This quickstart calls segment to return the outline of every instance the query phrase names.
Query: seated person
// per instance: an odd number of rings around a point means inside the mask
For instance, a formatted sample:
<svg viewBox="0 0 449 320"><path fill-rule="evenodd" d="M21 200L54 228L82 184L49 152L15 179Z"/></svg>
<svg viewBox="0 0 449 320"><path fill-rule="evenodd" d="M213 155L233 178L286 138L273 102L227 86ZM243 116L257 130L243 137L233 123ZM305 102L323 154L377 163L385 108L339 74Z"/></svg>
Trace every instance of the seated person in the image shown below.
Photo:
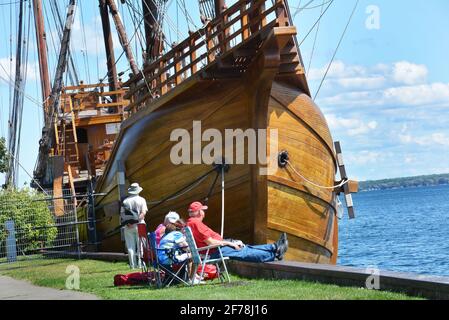
<svg viewBox="0 0 449 320"><path fill-rule="evenodd" d="M170 223L175 224L178 220L179 222L180 218L179 214L173 211L171 211L165 216L164 223L159 225L156 229L155 234L156 232L156 244L158 248L160 244L160 242L165 233L166 225Z"/></svg>
<svg viewBox="0 0 449 320"><path fill-rule="evenodd" d="M188 244L184 235L181 230L185 227L185 222L178 218L175 222L170 222L173 221L170 217L165 227L165 233L160 242L157 252L159 263L171 269L171 265L181 264L191 258L191 254L188 250ZM194 276L195 277L194 284L198 284L203 283L193 269L191 261L189 263L189 269L191 270L190 279Z"/></svg>
<svg viewBox="0 0 449 320"><path fill-rule="evenodd" d="M209 209L200 202L193 202L188 209L190 218L189 217L187 224L191 229L198 248L217 245L222 246L221 250L224 257L228 257L231 259L242 261L259 263L270 262L277 260L283 260L285 254L288 249L288 243L287 236L284 232L278 241L273 244L259 245L255 246L249 245L245 245L241 242L229 241L224 240L219 234L215 232L203 223L205 212L205 210ZM219 253L217 249L211 254L211 258L219 258Z"/></svg>

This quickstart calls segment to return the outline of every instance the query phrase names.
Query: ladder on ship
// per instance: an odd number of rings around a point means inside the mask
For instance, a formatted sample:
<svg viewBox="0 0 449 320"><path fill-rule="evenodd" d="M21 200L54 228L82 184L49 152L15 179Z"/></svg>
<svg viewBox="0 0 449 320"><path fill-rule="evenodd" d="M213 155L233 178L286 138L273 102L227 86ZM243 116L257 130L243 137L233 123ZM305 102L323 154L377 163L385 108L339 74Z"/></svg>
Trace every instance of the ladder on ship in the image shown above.
<svg viewBox="0 0 449 320"><path fill-rule="evenodd" d="M55 119L55 136L57 148L56 153L64 158L64 171L67 171L68 179L72 195L76 195L74 183L74 178L79 177L80 159L80 155L78 143L77 130L72 98L69 95L68 107L68 111L66 114L66 101L63 101L62 108L62 115L61 119Z"/></svg>
<svg viewBox="0 0 449 320"><path fill-rule="evenodd" d="M60 120L61 122L56 129L56 142L58 147L57 154L63 156L65 160L65 163L73 168L78 168L80 164L80 154L78 144L78 140L76 127L75 114L73 107L73 102L71 97L69 97L69 117L65 117L66 113L64 111L62 119ZM65 110L65 103L64 108Z"/></svg>

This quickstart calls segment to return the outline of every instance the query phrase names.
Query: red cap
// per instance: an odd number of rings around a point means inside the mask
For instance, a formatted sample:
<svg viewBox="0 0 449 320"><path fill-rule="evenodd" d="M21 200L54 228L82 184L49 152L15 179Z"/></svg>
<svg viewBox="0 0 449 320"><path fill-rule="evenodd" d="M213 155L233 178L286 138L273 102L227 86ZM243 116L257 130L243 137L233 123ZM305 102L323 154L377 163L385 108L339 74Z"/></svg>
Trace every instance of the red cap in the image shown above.
<svg viewBox="0 0 449 320"><path fill-rule="evenodd" d="M208 208L208 206L204 206L201 202L196 202L192 203L189 207L189 211L194 212L201 210L207 210Z"/></svg>

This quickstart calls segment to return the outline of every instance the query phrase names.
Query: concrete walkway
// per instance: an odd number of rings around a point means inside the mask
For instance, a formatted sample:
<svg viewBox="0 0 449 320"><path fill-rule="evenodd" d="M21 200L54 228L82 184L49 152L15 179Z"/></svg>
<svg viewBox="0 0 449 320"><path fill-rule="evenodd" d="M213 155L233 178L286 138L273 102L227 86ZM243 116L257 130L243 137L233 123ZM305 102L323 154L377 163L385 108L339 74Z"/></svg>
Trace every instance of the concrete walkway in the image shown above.
<svg viewBox="0 0 449 320"><path fill-rule="evenodd" d="M93 295L81 293L74 291L64 290L60 290L35 286L27 282L13 279L8 277L0 276L0 300L99 300L99 298Z"/></svg>

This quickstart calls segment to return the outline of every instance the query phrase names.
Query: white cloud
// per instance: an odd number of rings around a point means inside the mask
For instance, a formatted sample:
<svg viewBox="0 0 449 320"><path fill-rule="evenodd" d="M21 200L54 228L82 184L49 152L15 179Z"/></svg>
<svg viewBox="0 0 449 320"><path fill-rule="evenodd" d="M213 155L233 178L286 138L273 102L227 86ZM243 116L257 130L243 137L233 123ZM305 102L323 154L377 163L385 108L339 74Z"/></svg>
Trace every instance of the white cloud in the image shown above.
<svg viewBox="0 0 449 320"><path fill-rule="evenodd" d="M412 86L426 83L428 73L428 68L424 65L420 65L405 61L396 62L391 64L378 64L374 66L348 65L341 61L334 62L327 75L326 80L326 89L333 89L337 87L344 89L349 89L354 91L365 90L384 89L388 87L401 86ZM321 80L326 72L327 66L326 65L321 68L311 69L308 76L310 81Z"/></svg>
<svg viewBox="0 0 449 320"><path fill-rule="evenodd" d="M415 157L410 155L406 155L404 158L404 162L407 164L410 164L416 161L416 158Z"/></svg>
<svg viewBox="0 0 449 320"><path fill-rule="evenodd" d="M392 78L398 83L409 85L421 84L426 82L428 74L428 68L424 65L420 65L414 64L406 61L402 61L394 64Z"/></svg>
<svg viewBox="0 0 449 320"><path fill-rule="evenodd" d="M378 76L374 75L376 76L366 77L360 77L344 78L338 79L338 84L344 88L361 89L375 89L383 86L386 82L386 78L383 76Z"/></svg>
<svg viewBox="0 0 449 320"><path fill-rule="evenodd" d="M363 135L368 133L378 128L378 123L375 121L371 121L367 123L364 122L359 119L353 118L344 118L338 117L333 114L328 114L330 115L326 115L326 120L327 118L328 123L332 130L346 130L346 133L350 136L354 136Z"/></svg>
<svg viewBox="0 0 449 320"><path fill-rule="evenodd" d="M327 97L320 99L320 104L328 106L335 106L339 105L364 107L365 106L384 106L388 105L393 106L426 106L440 104L449 104L449 83L433 83L431 84L426 84L411 86L394 87L380 90L350 91Z"/></svg>
<svg viewBox="0 0 449 320"><path fill-rule="evenodd" d="M337 79L355 77L359 77L367 74L367 68L363 66L357 65L347 65L341 61L335 61L332 65L327 75L327 79ZM310 69L308 77L311 80L321 80L326 72L328 66L326 65L321 68L314 68Z"/></svg>
<svg viewBox="0 0 449 320"><path fill-rule="evenodd" d="M5 80L6 81L14 82L15 74L15 57L13 57L12 63L12 69L10 69L10 58L0 58L0 75L2 79L2 81L3 85ZM28 61L26 79L29 81L36 80L39 76L39 67L37 62ZM25 66L24 63L23 66Z"/></svg>
<svg viewBox="0 0 449 320"><path fill-rule="evenodd" d="M434 133L429 135L418 137L413 136L409 134L401 134L398 136L401 143L406 144L415 144L421 146L440 146L449 147L449 136L443 133Z"/></svg>
<svg viewBox="0 0 449 320"><path fill-rule="evenodd" d="M358 165L362 165L373 164L379 162L382 158L382 154L378 152L368 151L359 151L361 152L353 153L348 153L347 158L347 163L349 164Z"/></svg>
<svg viewBox="0 0 449 320"><path fill-rule="evenodd" d="M441 83L434 83L430 84L426 84L413 86L408 86L392 88L388 89L383 92L383 96L384 100L391 103L394 102L399 103L403 105L426 105L444 102L449 102L449 84Z"/></svg>

